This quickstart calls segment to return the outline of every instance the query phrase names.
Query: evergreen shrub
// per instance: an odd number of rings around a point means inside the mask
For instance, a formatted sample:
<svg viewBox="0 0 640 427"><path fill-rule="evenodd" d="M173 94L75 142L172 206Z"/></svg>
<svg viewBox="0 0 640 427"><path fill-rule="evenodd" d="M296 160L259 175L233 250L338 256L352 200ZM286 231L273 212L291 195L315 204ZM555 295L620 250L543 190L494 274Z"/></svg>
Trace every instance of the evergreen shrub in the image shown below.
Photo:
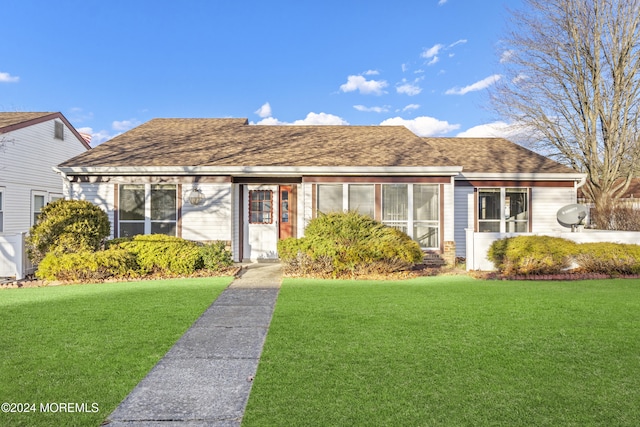
<svg viewBox="0 0 640 427"><path fill-rule="evenodd" d="M312 220L305 229L305 237L298 239L286 239L278 242L278 252L287 272L297 274L311 274L339 276L347 274L366 274L370 272L385 273L407 269L423 260L423 254L418 244L404 233L356 212L322 214Z"/></svg>
<svg viewBox="0 0 640 427"><path fill-rule="evenodd" d="M35 225L31 228L26 242L28 255L34 264L38 264L51 250L57 254L71 253L82 251L96 251L101 247L105 239L110 233L110 224L107 214L98 207L87 201L79 200L68 200L60 199L43 207Z"/></svg>
<svg viewBox="0 0 640 427"><path fill-rule="evenodd" d="M122 248L134 254L142 274L190 274L204 267L199 244L195 242L176 237L159 234L153 234L151 235L138 235L109 247L113 247Z"/></svg>
<svg viewBox="0 0 640 427"><path fill-rule="evenodd" d="M506 275L521 274L554 274L570 267L574 256L578 251L578 245L570 240L548 236L518 236L497 240L490 246L487 256L494 264L497 269Z"/></svg>
<svg viewBox="0 0 640 427"><path fill-rule="evenodd" d="M120 278L129 277L137 277L140 273L135 255L127 250L122 248L114 247L106 250L94 252L85 250L73 253L56 254L55 252L49 252L39 264L36 276L41 279L51 280L74 281L102 280L114 277Z"/></svg>

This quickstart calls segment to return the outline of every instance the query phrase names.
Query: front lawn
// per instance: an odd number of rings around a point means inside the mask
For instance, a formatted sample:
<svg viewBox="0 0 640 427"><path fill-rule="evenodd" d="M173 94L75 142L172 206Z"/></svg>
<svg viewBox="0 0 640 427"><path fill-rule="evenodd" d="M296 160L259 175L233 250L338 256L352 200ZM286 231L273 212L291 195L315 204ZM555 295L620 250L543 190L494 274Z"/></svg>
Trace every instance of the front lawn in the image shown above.
<svg viewBox="0 0 640 427"><path fill-rule="evenodd" d="M243 427L273 425L483 426L640 426L640 280L608 280L565 282L512 282L475 280L465 277L437 277L398 282L371 282L286 279L282 287L243 422Z"/></svg>
<svg viewBox="0 0 640 427"><path fill-rule="evenodd" d="M0 290L0 400L14 405L4 406L0 414L0 426L98 426L215 299L230 282L232 278L199 278L195 279L184 279Z"/></svg>

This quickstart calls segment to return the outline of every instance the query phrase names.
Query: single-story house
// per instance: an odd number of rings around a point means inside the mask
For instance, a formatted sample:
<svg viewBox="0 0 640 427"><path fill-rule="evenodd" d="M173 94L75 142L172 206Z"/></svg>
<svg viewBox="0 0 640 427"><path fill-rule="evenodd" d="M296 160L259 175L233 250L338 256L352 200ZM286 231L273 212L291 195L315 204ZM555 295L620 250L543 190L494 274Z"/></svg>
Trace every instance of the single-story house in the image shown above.
<svg viewBox="0 0 640 427"><path fill-rule="evenodd" d="M503 139L487 138L420 138L403 126L274 126L250 125L246 119L154 119L60 164L57 169L66 180L65 195L70 198L90 200L106 211L112 224L112 237L162 233L200 241L221 240L229 243L235 261L277 259L277 240L302 236L307 222L322 212L356 210L407 233L427 251L440 254L448 260L465 255L465 229L472 228L477 232L533 232L559 227L554 214L562 206L576 202L576 190L585 176L569 168Z"/></svg>
<svg viewBox="0 0 640 427"><path fill-rule="evenodd" d="M0 276L15 276L19 278L30 272L24 252L24 237L34 223L40 211L46 204L63 196L63 184L59 175L53 171L52 167L69 158L89 150L90 146L85 137L76 130L60 112L0 112Z"/></svg>

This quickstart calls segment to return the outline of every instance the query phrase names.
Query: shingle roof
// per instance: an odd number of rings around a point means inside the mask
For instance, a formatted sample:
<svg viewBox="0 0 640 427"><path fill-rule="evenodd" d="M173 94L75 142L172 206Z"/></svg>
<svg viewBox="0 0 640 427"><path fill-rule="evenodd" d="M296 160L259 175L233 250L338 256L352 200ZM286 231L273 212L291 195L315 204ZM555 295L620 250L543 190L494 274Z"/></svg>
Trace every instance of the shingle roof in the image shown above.
<svg viewBox="0 0 640 427"><path fill-rule="evenodd" d="M360 166L456 166L452 162L406 128L391 126L278 126L248 125L246 119L154 119L61 164L61 167L198 166Z"/></svg>
<svg viewBox="0 0 640 427"><path fill-rule="evenodd" d="M0 132L2 132L2 129L11 126L23 123L32 120L47 116L56 113L48 112L0 112Z"/></svg>
<svg viewBox="0 0 640 427"><path fill-rule="evenodd" d="M455 164L463 167L463 172L478 173L577 173L572 169L505 139L501 138L422 138L425 142L437 149Z"/></svg>

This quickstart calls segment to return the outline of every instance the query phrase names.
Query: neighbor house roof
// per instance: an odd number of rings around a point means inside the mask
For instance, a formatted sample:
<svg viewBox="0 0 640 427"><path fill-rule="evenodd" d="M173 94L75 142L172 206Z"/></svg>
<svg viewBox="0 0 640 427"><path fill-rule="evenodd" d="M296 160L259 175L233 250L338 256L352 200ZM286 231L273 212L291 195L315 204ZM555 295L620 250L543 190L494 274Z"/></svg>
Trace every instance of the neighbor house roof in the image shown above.
<svg viewBox="0 0 640 427"><path fill-rule="evenodd" d="M574 170L568 167L503 138L446 138L422 138L425 142L438 150L455 164L463 167L463 173L544 173L577 174Z"/></svg>
<svg viewBox="0 0 640 427"><path fill-rule="evenodd" d="M89 144L85 139L70 123L61 112L0 112L0 134L9 132L47 121L54 119L58 119L64 123L87 149L91 148Z"/></svg>
<svg viewBox="0 0 640 427"><path fill-rule="evenodd" d="M302 167L310 166L319 167L413 167L432 166L451 167L456 165L405 127L391 126L279 126L249 125L246 119L154 119L61 164L60 167L128 167L201 166L208 167L225 166Z"/></svg>

